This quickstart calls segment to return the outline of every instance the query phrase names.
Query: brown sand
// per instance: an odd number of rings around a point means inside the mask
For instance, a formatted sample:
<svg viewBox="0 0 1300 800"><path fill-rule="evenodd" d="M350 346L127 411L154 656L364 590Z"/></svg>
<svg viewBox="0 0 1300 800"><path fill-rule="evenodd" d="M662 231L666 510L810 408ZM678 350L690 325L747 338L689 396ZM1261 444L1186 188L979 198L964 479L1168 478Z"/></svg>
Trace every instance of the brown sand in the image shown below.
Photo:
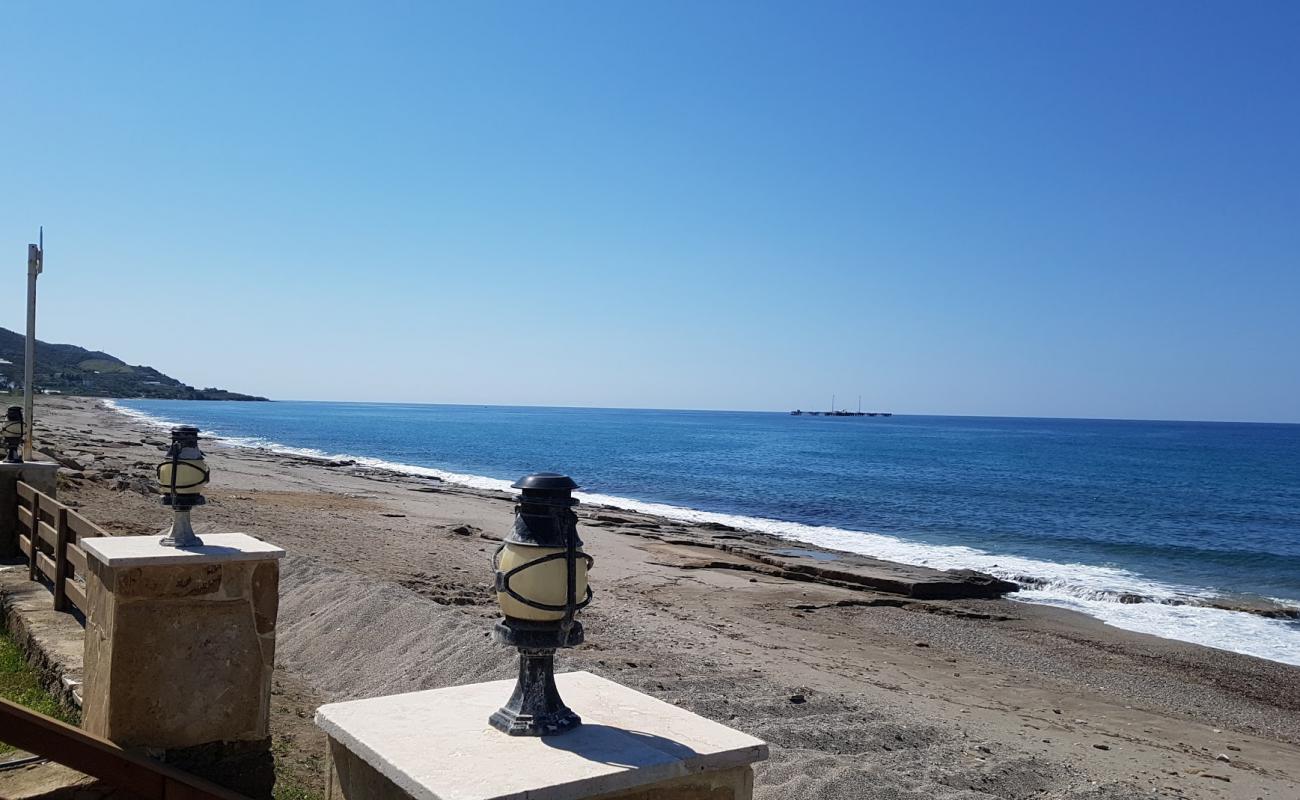
<svg viewBox="0 0 1300 800"><path fill-rule="evenodd" d="M562 668L591 670L769 740L773 758L756 771L759 798L909 798L939 800L1002 798L1300 798L1300 668L1119 630L1072 612L1004 600L920 600L812 579L716 548L737 536L628 513L587 509L581 534L598 562L592 576L597 599L584 616L589 643L560 657ZM302 784L321 786L322 738L310 722L315 703L511 676L514 654L492 645L488 632L497 613L488 588L490 553L511 522L509 498L413 478L209 443L204 445L215 474L208 505L194 513L200 529L243 530L289 549L283 574L273 728L280 767ZM161 531L169 519L147 479L166 436L90 400L42 397L37 438L84 468L70 472L61 494L115 534Z"/></svg>

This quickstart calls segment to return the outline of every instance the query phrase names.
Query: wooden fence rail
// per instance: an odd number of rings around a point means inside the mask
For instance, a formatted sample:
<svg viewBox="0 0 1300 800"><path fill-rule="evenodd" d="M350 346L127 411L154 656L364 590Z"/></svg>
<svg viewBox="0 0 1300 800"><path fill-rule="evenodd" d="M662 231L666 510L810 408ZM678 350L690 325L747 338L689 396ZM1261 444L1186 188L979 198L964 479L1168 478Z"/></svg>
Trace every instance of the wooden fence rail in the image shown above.
<svg viewBox="0 0 1300 800"><path fill-rule="evenodd" d="M96 778L143 800L249 800L244 796L170 766L127 752L113 743L0 698L0 741L49 759ZM79 543L88 538L107 536L107 532L70 508L22 481L17 484L18 503L19 547L28 559L30 579L47 579L52 586L54 609L87 611L83 576L87 569L87 556Z"/></svg>
<svg viewBox="0 0 1300 800"><path fill-rule="evenodd" d="M175 768L123 750L115 744L0 698L0 741L60 763L122 789L143 800L249 800L243 796Z"/></svg>
<svg viewBox="0 0 1300 800"><path fill-rule="evenodd" d="M79 544L83 539L109 535L104 530L70 508L22 481L17 484L18 504L18 546L28 560L29 578L34 581L44 577L52 585L54 609L65 612L75 608L84 615L86 611L84 576L87 568L85 551Z"/></svg>

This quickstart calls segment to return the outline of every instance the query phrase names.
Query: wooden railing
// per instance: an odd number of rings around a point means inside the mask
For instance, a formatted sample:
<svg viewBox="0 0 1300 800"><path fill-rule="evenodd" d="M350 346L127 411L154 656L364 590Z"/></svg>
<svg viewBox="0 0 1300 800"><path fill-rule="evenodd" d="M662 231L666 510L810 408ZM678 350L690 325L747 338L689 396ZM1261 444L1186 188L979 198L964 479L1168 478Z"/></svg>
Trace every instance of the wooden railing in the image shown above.
<svg viewBox="0 0 1300 800"><path fill-rule="evenodd" d="M144 800L248 800L245 797L175 768L123 750L115 744L0 698L0 741L64 765L128 792Z"/></svg>
<svg viewBox="0 0 1300 800"><path fill-rule="evenodd" d="M79 544L83 539L109 535L104 530L70 508L22 481L17 484L18 506L18 546L28 560L29 578L34 581L43 576L53 587L53 605L56 610L65 611L75 608L84 615L86 611L84 576L87 568L85 551Z"/></svg>
<svg viewBox="0 0 1300 800"><path fill-rule="evenodd" d="M170 766L127 751L105 740L0 698L0 741L82 772L144 800L249 800L244 796ZM86 554L80 543L83 539L110 535L80 514L21 480L17 485L18 545L28 561L30 579L47 579L53 588L53 606L58 611L80 610L84 617L87 610L84 576L87 570Z"/></svg>

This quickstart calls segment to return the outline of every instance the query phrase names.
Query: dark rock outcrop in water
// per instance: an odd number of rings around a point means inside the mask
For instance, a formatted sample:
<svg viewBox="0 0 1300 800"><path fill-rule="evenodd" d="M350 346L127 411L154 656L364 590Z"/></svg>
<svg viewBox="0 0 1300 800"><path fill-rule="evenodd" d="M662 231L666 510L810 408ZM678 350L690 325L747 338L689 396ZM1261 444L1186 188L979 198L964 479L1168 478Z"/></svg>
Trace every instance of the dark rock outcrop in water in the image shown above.
<svg viewBox="0 0 1300 800"><path fill-rule="evenodd" d="M35 382L36 391L96 397L135 397L165 399L261 401L268 399L214 388L197 389L147 366L132 366L109 354L66 344L53 344L37 340ZM0 388L22 389L26 336L0 327Z"/></svg>

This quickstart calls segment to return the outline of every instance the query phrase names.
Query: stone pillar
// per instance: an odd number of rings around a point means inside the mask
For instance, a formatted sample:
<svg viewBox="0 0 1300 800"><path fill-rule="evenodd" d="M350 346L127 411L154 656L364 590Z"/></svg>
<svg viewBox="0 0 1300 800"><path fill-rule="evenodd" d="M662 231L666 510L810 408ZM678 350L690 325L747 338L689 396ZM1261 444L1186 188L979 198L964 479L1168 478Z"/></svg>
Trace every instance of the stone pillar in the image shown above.
<svg viewBox="0 0 1300 800"><path fill-rule="evenodd" d="M752 800L753 763L768 758L768 746L758 739L590 673L578 672L556 675L557 686L568 705L583 718L583 724L568 733L543 738L509 736L487 725L489 716L506 701L514 687L514 679L325 705L318 709L316 722L328 735L329 775L328 800L441 800L522 800L545 797L549 800Z"/></svg>
<svg viewBox="0 0 1300 800"><path fill-rule="evenodd" d="M49 462L28 462L13 464L0 462L0 559L10 559L20 555L17 543L18 530L17 513L17 483L22 480L50 497L56 497L58 464Z"/></svg>
<svg viewBox="0 0 1300 800"><path fill-rule="evenodd" d="M128 748L136 749L251 797L270 797L274 779L268 723L278 601L278 560L285 554L282 549L240 533L202 534L203 546L183 549L160 546L161 535L83 539L88 564L83 703L83 729Z"/></svg>

